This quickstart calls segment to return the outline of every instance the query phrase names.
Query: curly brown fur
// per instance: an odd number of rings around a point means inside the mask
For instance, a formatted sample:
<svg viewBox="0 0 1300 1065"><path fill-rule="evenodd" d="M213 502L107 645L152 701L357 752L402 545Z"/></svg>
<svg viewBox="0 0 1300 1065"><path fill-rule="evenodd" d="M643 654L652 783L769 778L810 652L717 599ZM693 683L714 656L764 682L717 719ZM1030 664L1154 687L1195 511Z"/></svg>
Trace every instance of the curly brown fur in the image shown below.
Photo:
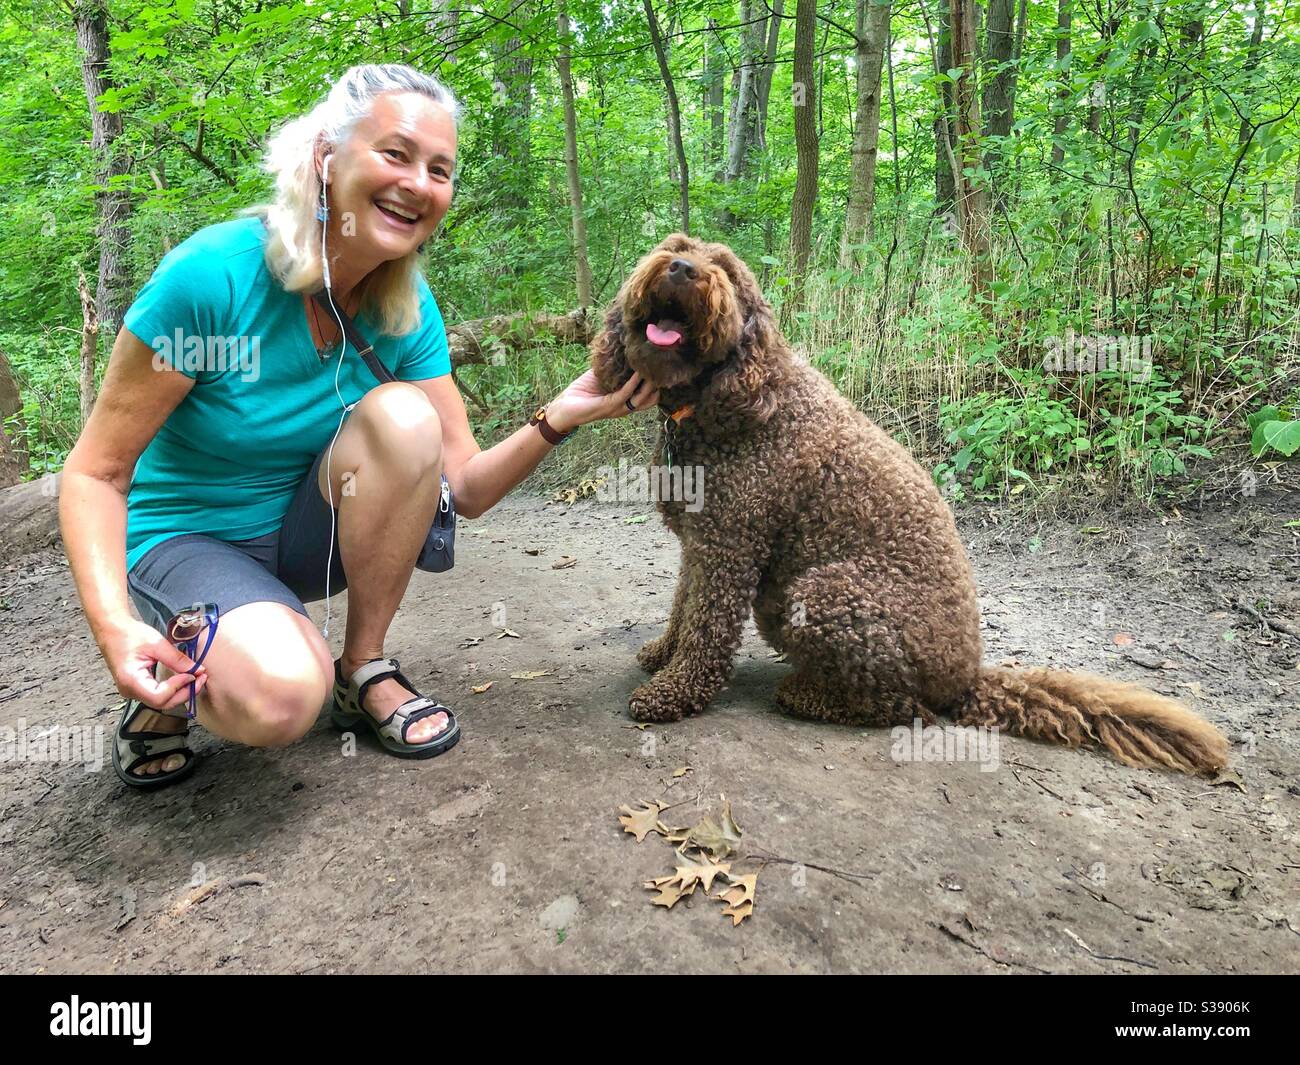
<svg viewBox="0 0 1300 1065"><path fill-rule="evenodd" d="M1126 764L1210 773L1226 764L1227 744L1214 728L1179 704L1133 685L1048 669L1009 670L983 667L975 580L949 508L930 478L903 448L845 400L819 372L794 359L751 272L724 244L705 244L677 234L646 255L623 285L592 348L593 369L606 390L616 389L634 370L660 388L663 413L684 412L661 436L654 461L662 465L668 435L675 464L703 467L703 508L691 513L680 499L659 502L662 517L682 543L682 569L666 631L641 649L638 660L653 675L630 699L634 719L669 722L704 709L725 682L751 612L763 637L796 667L777 689L777 704L793 715L832 722L896 725L949 713L963 724L984 725L1067 745L1101 747Z"/></svg>

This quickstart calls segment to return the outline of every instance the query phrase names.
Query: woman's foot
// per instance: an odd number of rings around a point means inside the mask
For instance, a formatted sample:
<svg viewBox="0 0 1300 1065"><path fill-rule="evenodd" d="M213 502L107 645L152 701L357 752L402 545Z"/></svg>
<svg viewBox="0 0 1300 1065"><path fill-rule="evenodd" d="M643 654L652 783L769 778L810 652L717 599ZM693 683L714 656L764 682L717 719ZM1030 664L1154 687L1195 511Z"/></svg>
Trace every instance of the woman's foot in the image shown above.
<svg viewBox="0 0 1300 1065"><path fill-rule="evenodd" d="M398 707L416 697L418 693L407 689L397 678L389 678L373 684L366 690L362 706L378 723L387 720ZM448 718L445 713L440 712L411 723L406 733L407 742L413 745L428 743L448 728ZM352 659L345 655L340 660L340 669L345 686L354 672L372 658Z"/></svg>
<svg viewBox="0 0 1300 1065"><path fill-rule="evenodd" d="M132 788L145 790L165 786L187 778L195 768L195 757L187 742L189 720L164 714L133 699L129 699L122 705L112 739L112 765L120 780Z"/></svg>
<svg viewBox="0 0 1300 1065"><path fill-rule="evenodd" d="M174 734L182 734L188 730L188 720L161 713L151 708L141 707L129 726L120 733L127 738L140 733L159 732ZM132 776L150 777L181 768L185 763L186 757L178 752L174 752L141 764L131 771Z"/></svg>

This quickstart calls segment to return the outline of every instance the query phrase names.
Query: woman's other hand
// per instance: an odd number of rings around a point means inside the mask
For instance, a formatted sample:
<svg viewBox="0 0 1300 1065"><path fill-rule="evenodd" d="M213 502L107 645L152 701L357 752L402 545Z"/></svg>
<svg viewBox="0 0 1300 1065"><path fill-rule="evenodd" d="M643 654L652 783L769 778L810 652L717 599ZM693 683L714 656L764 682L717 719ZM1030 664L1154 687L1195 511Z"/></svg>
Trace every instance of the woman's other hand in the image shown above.
<svg viewBox="0 0 1300 1065"><path fill-rule="evenodd" d="M166 640L164 636L147 624L133 619L107 636L101 649L118 691L125 697L136 699L148 707L160 710L174 709L188 701L190 682L197 682L196 692L202 690L208 675L202 665L196 667L192 660ZM154 663L160 663L173 671L173 675L164 680L154 679Z"/></svg>
<svg viewBox="0 0 1300 1065"><path fill-rule="evenodd" d="M631 413L653 407L658 403L659 393L635 371L619 390L608 394L603 391L593 371L589 369L569 385L564 392L547 406L547 420L557 432L566 433L581 425L600 420L625 416Z"/></svg>

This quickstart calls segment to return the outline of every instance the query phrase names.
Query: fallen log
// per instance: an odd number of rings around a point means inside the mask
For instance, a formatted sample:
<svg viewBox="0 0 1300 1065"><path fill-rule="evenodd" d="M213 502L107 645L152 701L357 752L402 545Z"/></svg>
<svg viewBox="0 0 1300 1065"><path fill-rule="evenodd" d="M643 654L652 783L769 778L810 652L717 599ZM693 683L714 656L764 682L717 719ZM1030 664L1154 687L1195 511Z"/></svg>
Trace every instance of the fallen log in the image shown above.
<svg viewBox="0 0 1300 1065"><path fill-rule="evenodd" d="M587 345L594 335L597 319L590 311L579 309L565 314L545 314L537 315L521 312L468 321L447 328L448 340L453 368L473 364L497 364L507 351L518 351L540 341Z"/></svg>
<svg viewBox="0 0 1300 1065"><path fill-rule="evenodd" d="M28 465L28 458L21 446L6 435L3 426L4 421L22 410L22 403L17 383L4 352L0 350L0 488L17 484ZM17 428L21 434L22 425L20 419Z"/></svg>
<svg viewBox="0 0 1300 1065"><path fill-rule="evenodd" d="M0 490L0 557L10 558L57 543L59 534L57 497L61 475L49 475L40 479L26 482Z"/></svg>

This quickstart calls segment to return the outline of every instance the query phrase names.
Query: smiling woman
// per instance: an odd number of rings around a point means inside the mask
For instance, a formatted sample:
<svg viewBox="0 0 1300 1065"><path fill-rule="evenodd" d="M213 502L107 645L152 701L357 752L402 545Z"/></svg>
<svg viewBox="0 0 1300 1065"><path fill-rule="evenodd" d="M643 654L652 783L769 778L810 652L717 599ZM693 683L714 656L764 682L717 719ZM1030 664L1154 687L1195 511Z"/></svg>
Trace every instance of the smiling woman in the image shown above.
<svg viewBox="0 0 1300 1065"><path fill-rule="evenodd" d="M419 307L413 297L418 255L447 213L453 194L459 106L450 91L437 80L405 66L389 65L353 67L335 86L328 98L307 114L285 125L267 144L266 166L276 176L276 202L244 212L264 216L270 235L266 251L269 266L288 292L311 293L325 282L324 246L335 249L328 259L332 291L347 296L355 285L357 302L374 302L384 333L407 333L419 319Z"/></svg>
<svg viewBox="0 0 1300 1065"><path fill-rule="evenodd" d="M636 376L607 395L588 371L514 434L486 452L478 449L451 373L446 331L418 258L452 204L457 147L457 103L437 80L407 66L387 65L350 68L313 111L290 122L269 141L266 161L277 187L273 202L194 234L165 257L125 316L95 409L65 467L60 509L65 548L90 627L125 702L114 739L113 764L123 783L140 788L178 780L194 768L185 733L188 716L229 740L257 746L291 743L311 728L332 688L334 723L346 729L365 723L388 753L426 759L451 748L461 735L453 710L422 694L384 651L384 641L447 485L462 517L475 518L499 501L578 425L654 406L659 395ZM207 352L214 337L257 341L258 369L157 358L170 344ZM172 617L197 605L211 630L201 666L164 638ZM328 643L328 592L349 590L343 654L334 661ZM380 385L344 336L345 313L394 380ZM326 598L326 630L316 630L304 603ZM326 314L312 297L322 291Z"/></svg>

